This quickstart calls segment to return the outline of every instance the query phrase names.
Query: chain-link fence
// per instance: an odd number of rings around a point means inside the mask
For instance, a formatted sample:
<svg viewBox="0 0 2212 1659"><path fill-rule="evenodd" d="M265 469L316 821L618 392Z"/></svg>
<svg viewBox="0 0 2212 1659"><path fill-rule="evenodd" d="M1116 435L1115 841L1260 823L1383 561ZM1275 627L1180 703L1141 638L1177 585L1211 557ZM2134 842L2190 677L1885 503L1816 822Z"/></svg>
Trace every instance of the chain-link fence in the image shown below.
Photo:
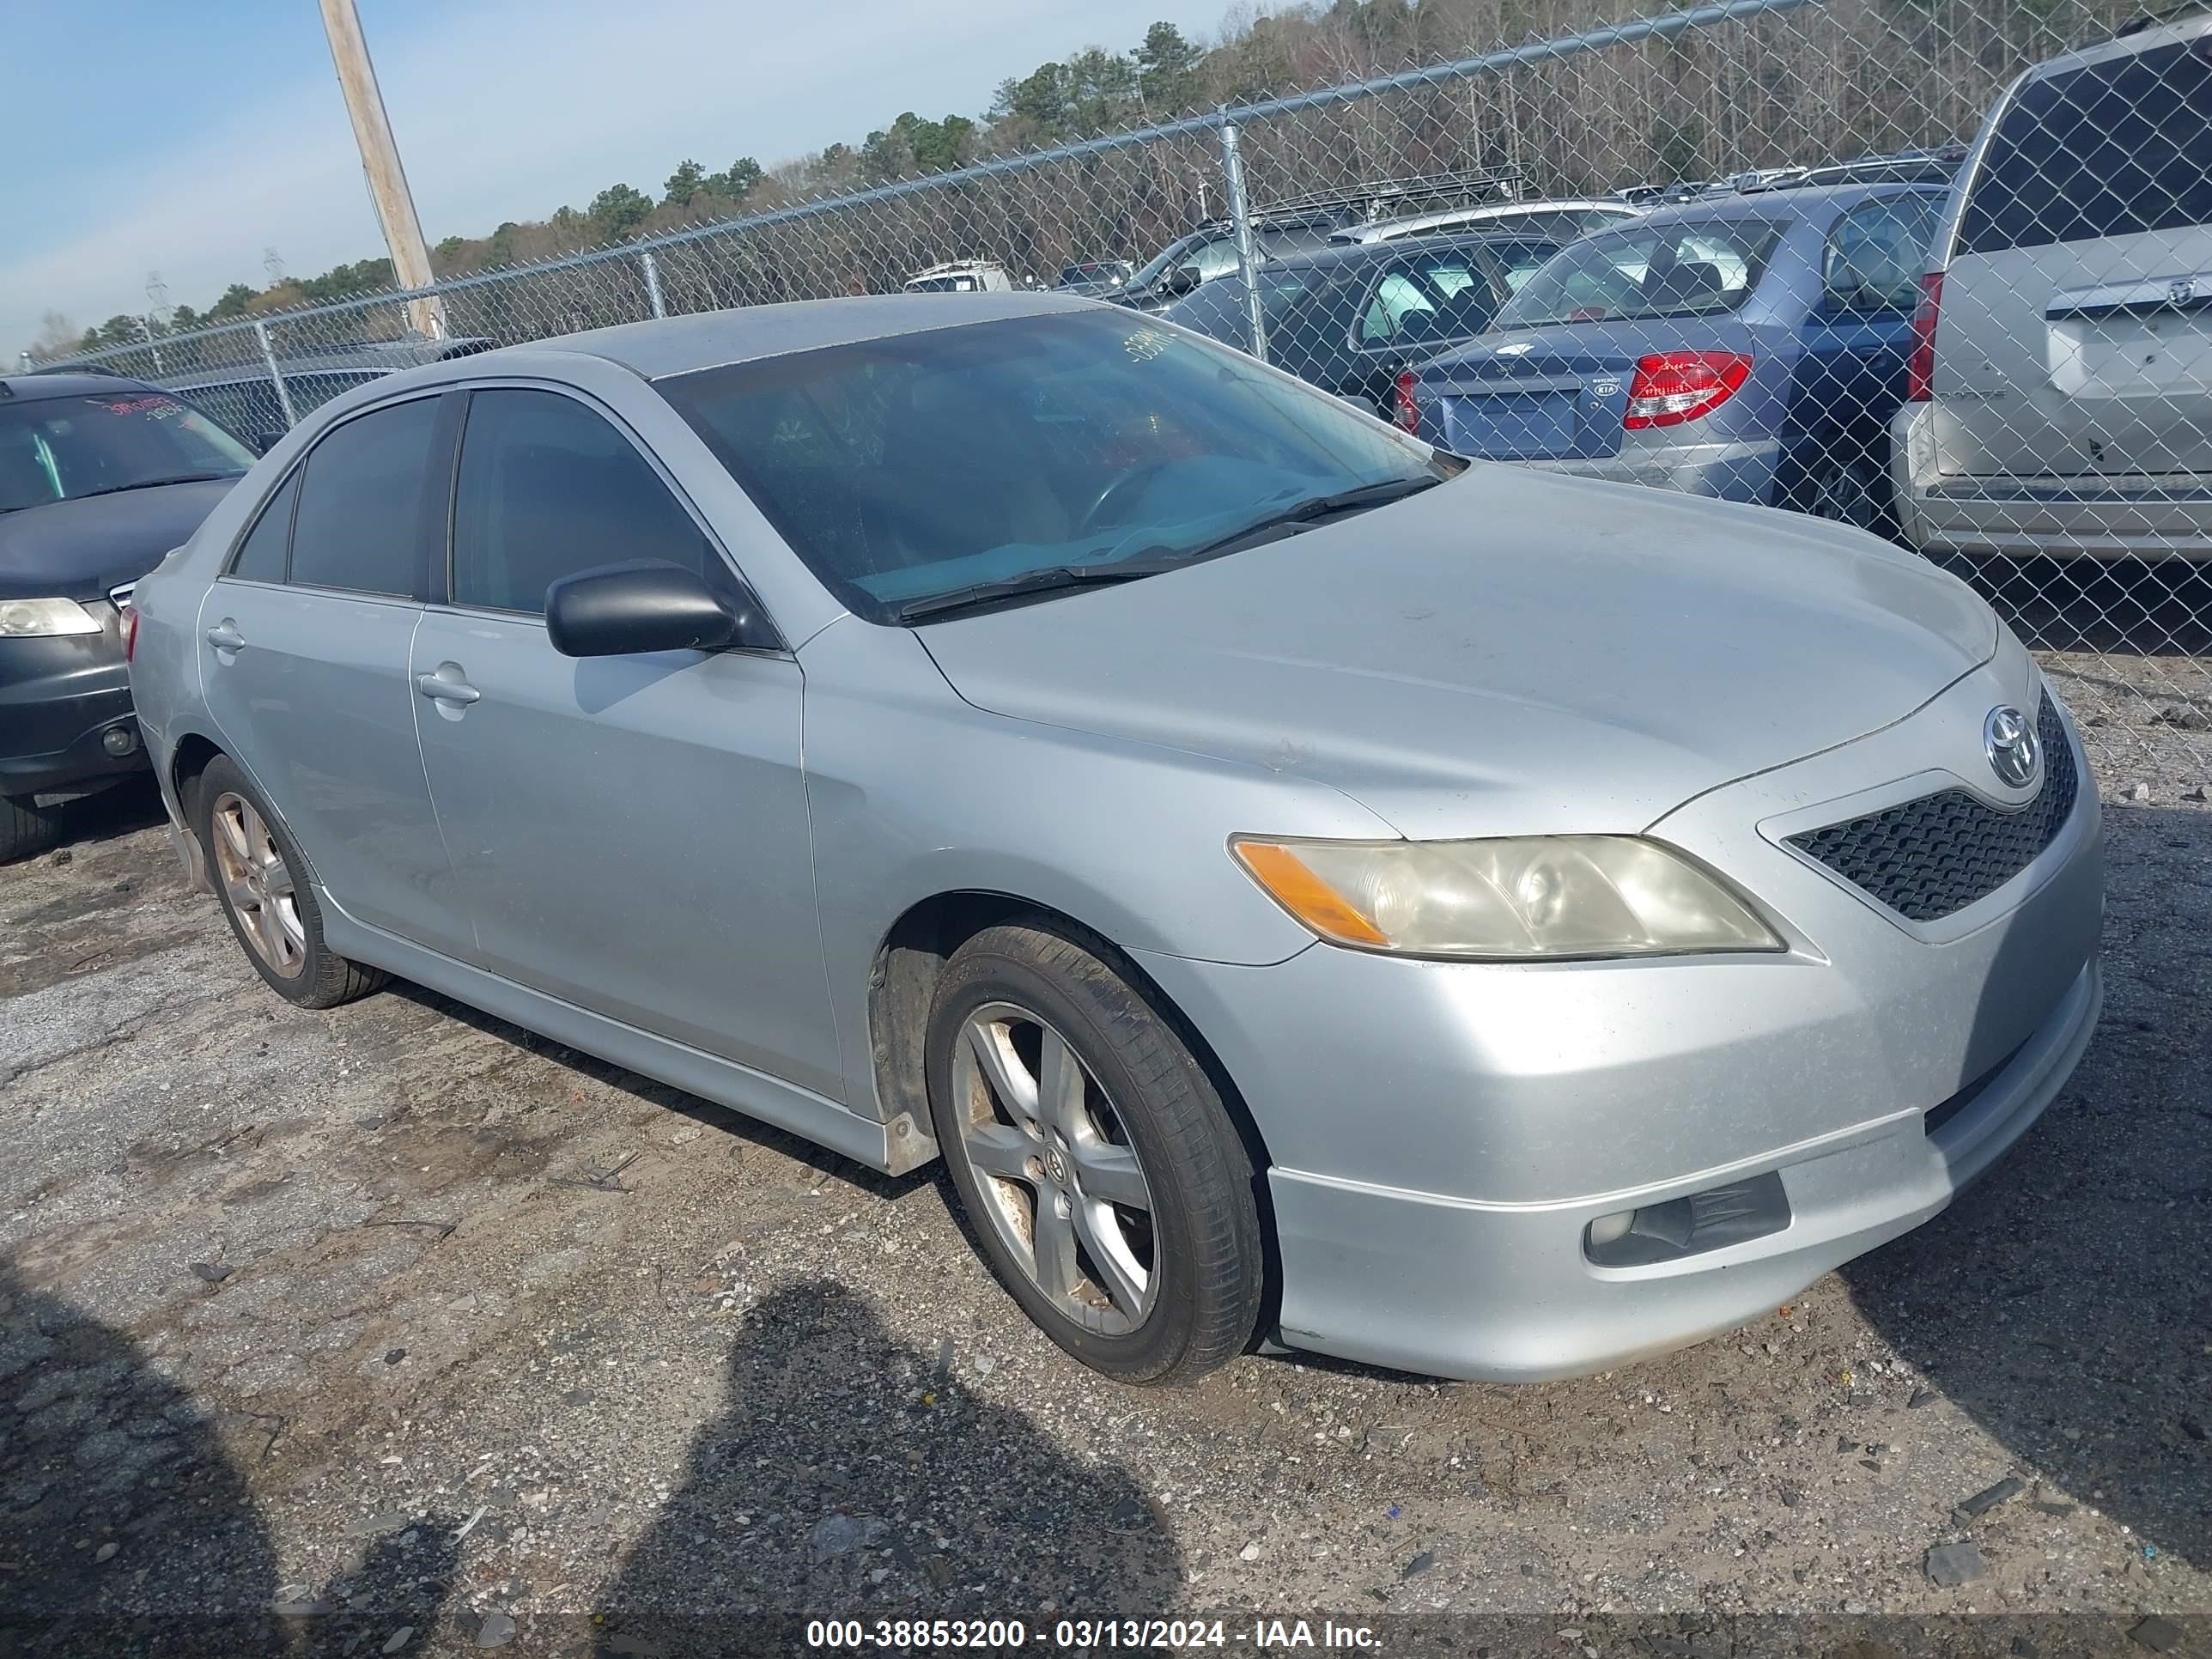
<svg viewBox="0 0 2212 1659"><path fill-rule="evenodd" d="M2212 768L2212 14L2131 27L2126 12L2077 0L1759 0L1617 15L1595 27L1559 0L1485 11L1491 40L1457 39L1409 68L1376 76L1350 32L1333 84L565 258L95 352L78 360L178 388L246 434L276 430L362 380L434 357L676 313L907 289L1062 288L1137 307L1237 344L1459 452L1844 519L1897 539L1973 580L2031 642L2079 716L2107 789L2201 799Z"/></svg>

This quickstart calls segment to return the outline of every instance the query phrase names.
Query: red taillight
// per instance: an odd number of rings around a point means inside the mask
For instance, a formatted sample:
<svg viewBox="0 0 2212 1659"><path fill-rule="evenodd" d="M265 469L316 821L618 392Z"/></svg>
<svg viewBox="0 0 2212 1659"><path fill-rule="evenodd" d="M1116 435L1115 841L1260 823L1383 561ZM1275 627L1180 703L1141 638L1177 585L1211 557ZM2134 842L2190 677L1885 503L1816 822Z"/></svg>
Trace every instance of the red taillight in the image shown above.
<svg viewBox="0 0 2212 1659"><path fill-rule="evenodd" d="M1747 354L1722 351L1678 351L1644 356L1635 363L1624 421L1626 429L1670 427L1701 418L1723 404L1741 387L1751 372L1753 359Z"/></svg>
<svg viewBox="0 0 2212 1659"><path fill-rule="evenodd" d="M134 605L124 610L122 620L124 652L127 663L135 660L135 649L138 629L138 614Z"/></svg>
<svg viewBox="0 0 2212 1659"><path fill-rule="evenodd" d="M1908 401L1927 401L1932 398L1932 384L1935 365L1935 336L1941 305L1944 274L1936 271L1923 274L1920 279L1920 295L1912 320L1912 344L1908 360L1906 398Z"/></svg>
<svg viewBox="0 0 2212 1659"><path fill-rule="evenodd" d="M1401 372L1395 379L1394 392L1394 422L1400 428L1410 433L1419 431L1419 410L1416 391L1416 375L1411 369Z"/></svg>

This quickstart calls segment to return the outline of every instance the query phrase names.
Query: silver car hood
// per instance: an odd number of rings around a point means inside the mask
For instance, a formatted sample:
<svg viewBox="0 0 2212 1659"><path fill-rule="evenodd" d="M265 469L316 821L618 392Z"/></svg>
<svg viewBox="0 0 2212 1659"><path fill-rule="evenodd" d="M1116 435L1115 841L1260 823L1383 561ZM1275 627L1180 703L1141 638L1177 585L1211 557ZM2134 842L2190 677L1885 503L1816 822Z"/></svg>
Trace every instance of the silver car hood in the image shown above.
<svg viewBox="0 0 2212 1659"><path fill-rule="evenodd" d="M1011 717L1294 773L1348 793L1408 836L1640 830L1701 791L1853 739L1899 720L1995 653L1996 617L1965 585L1870 536L1802 516L1483 465L1449 485L1272 544L1164 574L922 628L918 634L958 695L979 708Z"/></svg>

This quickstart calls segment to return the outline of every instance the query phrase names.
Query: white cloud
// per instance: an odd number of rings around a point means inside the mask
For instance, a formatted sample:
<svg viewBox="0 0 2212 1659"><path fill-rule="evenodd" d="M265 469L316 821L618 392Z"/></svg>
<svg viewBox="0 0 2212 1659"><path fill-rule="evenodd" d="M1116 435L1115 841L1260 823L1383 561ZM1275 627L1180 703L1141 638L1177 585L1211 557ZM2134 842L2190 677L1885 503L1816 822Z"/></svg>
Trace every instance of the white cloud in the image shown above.
<svg viewBox="0 0 2212 1659"><path fill-rule="evenodd" d="M805 8L681 0L501 0L444 12L431 28L397 36L368 7L365 24L427 237L485 234L502 219L536 219L620 179L653 193L677 161L690 155L713 170L746 153L769 163L864 133L906 107L927 115L981 112L998 80L1090 43L1126 47L1163 13L1190 27L1217 15L1219 0L970 0L967 5L926 6L906 0L850 0ZM237 117L223 129L185 139L149 130L144 153L88 186L118 211L97 228L0 263L0 344L29 340L46 308L64 308L81 326L144 306L144 274L159 268L173 300L204 307L232 281L261 283L263 248L276 246L295 275L382 251L335 82L326 75L265 93L242 57Z"/></svg>

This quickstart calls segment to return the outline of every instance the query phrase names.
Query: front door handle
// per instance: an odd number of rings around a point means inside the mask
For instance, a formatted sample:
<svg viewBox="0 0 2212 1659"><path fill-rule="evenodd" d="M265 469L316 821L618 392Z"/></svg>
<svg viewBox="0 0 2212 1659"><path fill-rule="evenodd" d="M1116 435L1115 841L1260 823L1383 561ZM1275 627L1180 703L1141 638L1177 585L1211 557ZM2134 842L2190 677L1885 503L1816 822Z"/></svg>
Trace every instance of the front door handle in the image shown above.
<svg viewBox="0 0 2212 1659"><path fill-rule="evenodd" d="M242 648L246 641L231 619L226 618L220 623L206 630L205 638L210 646L221 651L234 652Z"/></svg>
<svg viewBox="0 0 2212 1659"><path fill-rule="evenodd" d="M415 685L419 694L439 702L464 705L471 704L480 700L482 693L456 675L449 675L442 671L436 672L424 672L415 677Z"/></svg>

